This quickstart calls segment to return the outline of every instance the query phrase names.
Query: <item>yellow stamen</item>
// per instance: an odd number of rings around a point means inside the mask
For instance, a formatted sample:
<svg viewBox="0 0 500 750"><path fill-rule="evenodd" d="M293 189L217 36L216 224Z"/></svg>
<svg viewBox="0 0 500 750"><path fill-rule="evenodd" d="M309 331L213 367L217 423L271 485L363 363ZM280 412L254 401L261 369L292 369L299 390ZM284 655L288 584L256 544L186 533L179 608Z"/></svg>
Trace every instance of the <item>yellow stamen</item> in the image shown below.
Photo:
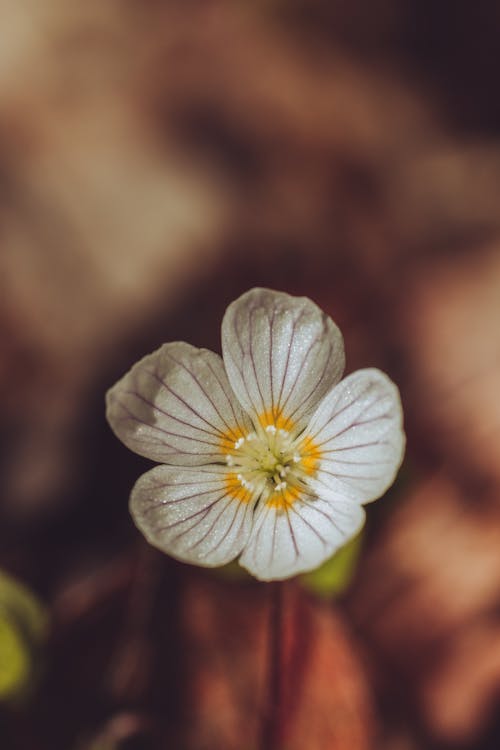
<svg viewBox="0 0 500 750"><path fill-rule="evenodd" d="M297 454L300 458L299 465L302 470L309 476L314 474L318 467L319 462L321 459L322 453L318 446L314 442L312 438L306 437L300 444L297 449Z"/></svg>
<svg viewBox="0 0 500 750"><path fill-rule="evenodd" d="M277 491L273 492L267 500L266 504L271 507L275 508L279 510L284 510L292 506L295 501L300 498L300 492L298 488L292 487L284 487L286 488L281 488Z"/></svg>
<svg viewBox="0 0 500 750"><path fill-rule="evenodd" d="M282 415L281 410L273 409L259 414L258 420L260 424L264 429L267 427L272 426L277 429L281 429L289 431L293 430L293 422L288 418Z"/></svg>
<svg viewBox="0 0 500 750"><path fill-rule="evenodd" d="M225 485L227 493L234 499L245 504L249 502L253 497L253 492L242 484L241 480L236 473L229 473L225 478Z"/></svg>
<svg viewBox="0 0 500 750"><path fill-rule="evenodd" d="M221 449L224 454L234 454L235 450L235 444L240 440L245 437L247 433L243 432L240 427L231 428L222 436L220 444Z"/></svg>

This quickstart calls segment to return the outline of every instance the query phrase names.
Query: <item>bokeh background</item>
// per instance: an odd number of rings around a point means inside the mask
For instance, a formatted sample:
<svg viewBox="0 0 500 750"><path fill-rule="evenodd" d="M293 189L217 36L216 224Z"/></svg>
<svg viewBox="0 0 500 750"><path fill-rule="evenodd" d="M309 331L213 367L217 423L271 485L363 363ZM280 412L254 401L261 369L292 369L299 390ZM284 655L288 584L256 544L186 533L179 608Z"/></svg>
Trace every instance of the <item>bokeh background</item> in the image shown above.
<svg viewBox="0 0 500 750"><path fill-rule="evenodd" d="M127 514L128 490L149 463L129 453L111 434L104 420L103 393L138 358L165 341L179 339L220 351L219 326L227 302L254 285L310 296L334 318L345 334L348 371L372 365L386 370L401 387L408 439L407 458L393 491L373 506L352 580L339 595L317 594L301 582L290 583L286 594L284 746L290 750L494 750L500 747L500 191L500 8L498 3L415 0L254 0L93 0L83 3L60 0L1 0L0 9L0 746L6 750L246 750L259 747L259 722L265 703L268 590L260 584L179 564L146 547Z"/></svg>

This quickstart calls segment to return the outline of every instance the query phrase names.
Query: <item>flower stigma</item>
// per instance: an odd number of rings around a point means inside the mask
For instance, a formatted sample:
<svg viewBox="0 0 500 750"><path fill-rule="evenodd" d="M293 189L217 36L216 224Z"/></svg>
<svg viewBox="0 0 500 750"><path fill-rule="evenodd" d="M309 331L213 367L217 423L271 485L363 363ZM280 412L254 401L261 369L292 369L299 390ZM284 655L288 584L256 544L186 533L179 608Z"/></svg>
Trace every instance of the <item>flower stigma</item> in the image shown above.
<svg viewBox="0 0 500 750"><path fill-rule="evenodd" d="M227 480L227 489L234 497L243 502L260 501L279 510L284 510L301 497L306 477L314 476L320 459L320 451L311 438L305 438L295 431L278 427L274 424L266 424L267 420L261 419L257 429L241 435L233 443L225 455L227 465L233 469ZM227 447L229 442L226 437L224 442Z"/></svg>

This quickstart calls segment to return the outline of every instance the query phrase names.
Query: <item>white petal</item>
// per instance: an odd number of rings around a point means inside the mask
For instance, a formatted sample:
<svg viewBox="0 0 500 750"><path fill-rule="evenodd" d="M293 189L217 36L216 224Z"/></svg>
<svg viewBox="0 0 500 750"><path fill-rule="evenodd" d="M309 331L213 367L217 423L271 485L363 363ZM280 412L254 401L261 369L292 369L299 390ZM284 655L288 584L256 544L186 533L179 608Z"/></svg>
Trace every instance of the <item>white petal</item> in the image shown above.
<svg viewBox="0 0 500 750"><path fill-rule="evenodd" d="M222 565L234 559L241 551L250 534L252 521L253 502L240 502L228 491L227 470L221 466L193 469L178 467L157 466L139 478L131 494L130 509L136 524L151 544L179 560L209 567Z"/></svg>
<svg viewBox="0 0 500 750"><path fill-rule="evenodd" d="M242 433L251 429L251 424L231 390L221 358L215 353L180 342L173 342L165 345L136 364L107 394L107 418L115 434L127 447L148 458L169 464L194 466L224 461L224 446L233 444Z"/></svg>
<svg viewBox="0 0 500 750"><path fill-rule="evenodd" d="M355 372L332 389L319 405L307 428L307 438L313 442L318 458L318 469L315 480L310 478L309 483L318 493L323 493L323 486L337 493L349 495L358 502L366 503L379 497L393 482L404 455L405 438L402 426L402 411L398 389L385 374L374 368Z"/></svg>
<svg viewBox="0 0 500 750"><path fill-rule="evenodd" d="M263 289L253 289L240 297L227 308L222 325L222 343L224 362L231 385L242 405L252 417L268 423L275 423L288 429L303 426L306 418L324 395L340 379L344 366L344 353L342 336L336 325L310 299L293 297L284 293Z"/></svg>
<svg viewBox="0 0 500 750"><path fill-rule="evenodd" d="M297 500L285 509L278 509L269 504L259 505L256 511L252 533L239 560L240 564L256 577L262 580L284 579L316 568L331 556L357 533L364 523L365 515L361 506L343 497L328 499L304 495L303 499Z"/></svg>

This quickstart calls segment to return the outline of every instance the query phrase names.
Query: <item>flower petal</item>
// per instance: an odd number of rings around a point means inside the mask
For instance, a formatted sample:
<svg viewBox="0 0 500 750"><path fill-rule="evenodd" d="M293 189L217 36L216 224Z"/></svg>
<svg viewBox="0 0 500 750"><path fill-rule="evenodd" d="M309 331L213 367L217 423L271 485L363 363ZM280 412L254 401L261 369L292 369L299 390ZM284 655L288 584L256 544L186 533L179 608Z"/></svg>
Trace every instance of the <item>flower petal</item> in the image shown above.
<svg viewBox="0 0 500 750"><path fill-rule="evenodd" d="M224 461L224 450L252 427L231 390L221 357L214 353L179 341L163 346L137 363L107 394L107 418L115 434L130 449L148 458L169 464L194 466Z"/></svg>
<svg viewBox="0 0 500 750"><path fill-rule="evenodd" d="M386 375L377 369L366 369L355 372L332 389L319 405L307 428L307 438L314 446L318 464L316 479L310 478L309 485L322 495L324 487L341 494L348 494L358 502L365 503L378 498L393 482L404 455L405 438L402 426L402 411L398 389Z"/></svg>
<svg viewBox="0 0 500 750"><path fill-rule="evenodd" d="M330 499L304 494L301 498L285 508L277 508L271 503L259 505L256 511L251 535L239 560L240 564L256 577L265 581L287 578L314 569L330 557L342 546L357 533L364 523L365 515L363 508L349 499L341 496L335 498L330 494Z"/></svg>
<svg viewBox="0 0 500 750"><path fill-rule="evenodd" d="M340 378L344 368L344 353L342 336L336 325L311 300L265 289L252 289L233 302L226 311L222 325L222 343L224 362L231 385L243 407L255 419L265 426L270 423L289 430L304 426L304 420L316 406L319 401Z"/></svg>
<svg viewBox="0 0 500 750"><path fill-rule="evenodd" d="M166 553L180 560L207 567L222 565L234 559L241 551L250 534L252 522L253 502L236 499L228 488L228 472L223 466L217 466L195 469L180 467L157 466L139 478L132 492L130 500L130 510L136 524L149 542Z"/></svg>

